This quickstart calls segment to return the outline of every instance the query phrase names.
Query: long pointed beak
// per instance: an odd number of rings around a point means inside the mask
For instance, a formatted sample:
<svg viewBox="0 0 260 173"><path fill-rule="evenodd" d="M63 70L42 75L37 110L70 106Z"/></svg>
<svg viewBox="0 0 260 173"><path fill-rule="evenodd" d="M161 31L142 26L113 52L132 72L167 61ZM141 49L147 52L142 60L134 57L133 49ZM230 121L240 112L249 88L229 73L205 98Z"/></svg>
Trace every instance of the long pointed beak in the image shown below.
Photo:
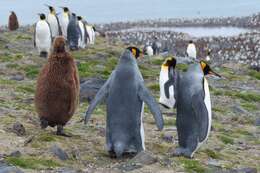
<svg viewBox="0 0 260 173"><path fill-rule="evenodd" d="M209 74L214 75L220 78L222 78L222 76L212 70L211 71L210 69Z"/></svg>

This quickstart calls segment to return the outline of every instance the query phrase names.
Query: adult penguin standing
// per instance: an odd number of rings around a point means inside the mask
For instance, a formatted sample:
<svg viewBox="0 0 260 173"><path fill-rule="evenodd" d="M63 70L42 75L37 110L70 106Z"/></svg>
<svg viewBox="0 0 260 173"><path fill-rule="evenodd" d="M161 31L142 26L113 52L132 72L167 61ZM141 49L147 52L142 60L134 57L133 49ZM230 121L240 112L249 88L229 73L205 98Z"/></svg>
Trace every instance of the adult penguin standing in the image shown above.
<svg viewBox="0 0 260 173"><path fill-rule="evenodd" d="M50 12L47 17L47 20L50 26L52 34L52 36L53 40L56 36L62 35L62 33L58 17L57 16L56 12L54 8L54 7L47 5L45 5L49 8Z"/></svg>
<svg viewBox="0 0 260 173"><path fill-rule="evenodd" d="M110 76L109 78L96 95L95 98L89 106L85 116L85 123L87 123L96 106L106 97L107 113L106 136L106 147L111 157L121 157L125 153L137 153L145 149L144 140L144 132L142 119L144 102L147 104L153 115L159 130L163 129L163 120L159 106L146 87L145 87L143 79L132 52L127 49L122 55L117 66Z"/></svg>
<svg viewBox="0 0 260 173"><path fill-rule="evenodd" d="M40 20L35 24L34 35L34 47L37 47L39 54L40 52L40 57L47 57L51 47L52 39L51 31L49 23L46 21L46 17L45 14L39 14L40 18Z"/></svg>
<svg viewBox="0 0 260 173"><path fill-rule="evenodd" d="M77 16L79 27L82 35L82 39L81 37L79 44L79 47L84 49L85 47L86 49L86 45L88 41L89 37L87 32L86 29L83 19L81 16Z"/></svg>
<svg viewBox="0 0 260 173"><path fill-rule="evenodd" d="M192 40L190 40L188 45L187 48L186 52L189 58L190 57L196 59L197 54L196 47Z"/></svg>
<svg viewBox="0 0 260 173"><path fill-rule="evenodd" d="M176 63L176 59L173 57L168 57L164 62L161 67L159 82L160 90L160 94L159 103L165 107L168 108L173 108L175 104L176 100L174 95L176 86L176 73L175 69Z"/></svg>
<svg viewBox="0 0 260 173"><path fill-rule="evenodd" d="M197 149L201 146L202 143L206 141L209 135L211 127L211 105L209 88L207 80L204 75L212 74L221 77L219 74L215 73L205 61L201 61L200 63L193 64L189 66L188 71L182 74L178 73L177 80L176 104L177 112L177 116L176 120L177 130L178 136L179 146L172 155L179 156L184 156L190 158L192 158Z"/></svg>
<svg viewBox="0 0 260 173"><path fill-rule="evenodd" d="M96 31L95 27L89 24L87 24L89 23L85 21L85 25L87 33L89 37L88 39L90 40L88 41L90 44L94 44L95 42L95 31Z"/></svg>
<svg viewBox="0 0 260 173"><path fill-rule="evenodd" d="M80 41L83 38L82 35L79 25L76 14L74 13L73 12L69 22L67 30L67 39L69 46L70 50L78 50Z"/></svg>
<svg viewBox="0 0 260 173"><path fill-rule="evenodd" d="M62 33L66 40L67 38L67 30L71 15L68 7L59 7L63 9L62 16L61 14L60 21Z"/></svg>
<svg viewBox="0 0 260 173"><path fill-rule="evenodd" d="M19 27L19 23L16 15L14 11L11 11L11 13L9 17L8 27L10 31L13 31L18 29Z"/></svg>
<svg viewBox="0 0 260 173"><path fill-rule="evenodd" d="M73 115L75 111L78 104L79 96L79 80L77 67L75 63L73 58L70 53L66 51L65 46L66 42L63 36L59 36L54 39L53 48L48 60L47 64L43 67L38 77L35 98L35 104L41 123L41 127L45 129L48 125L52 127L57 126L57 135L68 136L64 133L63 128Z"/></svg>

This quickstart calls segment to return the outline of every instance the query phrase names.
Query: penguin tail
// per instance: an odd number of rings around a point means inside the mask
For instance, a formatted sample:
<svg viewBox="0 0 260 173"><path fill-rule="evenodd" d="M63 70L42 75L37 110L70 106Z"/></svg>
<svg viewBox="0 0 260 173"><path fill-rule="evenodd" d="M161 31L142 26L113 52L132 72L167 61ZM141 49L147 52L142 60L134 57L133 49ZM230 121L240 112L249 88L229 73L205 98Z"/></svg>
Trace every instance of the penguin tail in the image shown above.
<svg viewBox="0 0 260 173"><path fill-rule="evenodd" d="M116 142L114 145L114 151L117 158L121 158L124 152L125 146L122 142Z"/></svg>

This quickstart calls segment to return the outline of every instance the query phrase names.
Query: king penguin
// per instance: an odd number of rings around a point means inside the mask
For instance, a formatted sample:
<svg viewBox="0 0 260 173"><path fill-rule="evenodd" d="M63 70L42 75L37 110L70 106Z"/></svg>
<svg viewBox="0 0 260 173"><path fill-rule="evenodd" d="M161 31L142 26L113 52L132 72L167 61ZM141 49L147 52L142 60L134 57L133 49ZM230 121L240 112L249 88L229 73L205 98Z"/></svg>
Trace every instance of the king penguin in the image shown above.
<svg viewBox="0 0 260 173"><path fill-rule="evenodd" d="M133 56L137 59L141 57L143 57L143 53L142 52L139 48L132 46L125 48L128 49L131 53L132 51Z"/></svg>
<svg viewBox="0 0 260 173"><path fill-rule="evenodd" d="M47 23L45 14L39 14L40 18L40 20L35 24L34 35L34 47L38 47L37 48L39 52L41 57L47 57L49 51L50 51L52 40L52 36L50 26L48 22Z"/></svg>
<svg viewBox="0 0 260 173"><path fill-rule="evenodd" d="M178 137L179 146L172 155L179 156L184 156L190 158L192 158L197 149L201 146L202 143L206 141L209 135L211 127L211 104L209 88L207 80L204 75L213 74L221 78L219 74L215 73L205 61L200 61L200 63L193 64L189 66L188 70L182 74L178 73L177 80L176 104L177 112L177 116L176 121Z"/></svg>
<svg viewBox="0 0 260 173"><path fill-rule="evenodd" d="M186 52L189 58L190 57L196 59L196 53L197 55L196 48L196 47L192 40L190 40L188 45L187 48Z"/></svg>
<svg viewBox="0 0 260 173"><path fill-rule="evenodd" d="M87 32L86 29L83 19L81 16L77 16L78 22L82 37L80 40L79 45L79 47L83 49L86 48L86 45L88 41L89 37Z"/></svg>
<svg viewBox="0 0 260 173"><path fill-rule="evenodd" d="M66 40L67 38L67 29L70 19L71 15L68 7L59 7L63 9L63 12L60 18L61 27L63 36L64 36Z"/></svg>
<svg viewBox="0 0 260 173"><path fill-rule="evenodd" d="M89 24L87 23L89 22L85 22L85 25L87 33L89 37L89 38L88 42L93 45L95 42L95 31L96 31L95 27Z"/></svg>
<svg viewBox="0 0 260 173"><path fill-rule="evenodd" d="M159 82L160 90L160 94L159 103L163 105L164 107L169 108L173 108L175 104L176 100L175 101L174 92L175 94L174 88L176 88L176 80L175 82L176 76L175 68L176 64L176 59L173 57L168 57L164 62L161 67Z"/></svg>
<svg viewBox="0 0 260 173"><path fill-rule="evenodd" d="M67 42L68 40L70 50L78 50L79 46L80 40L83 39L81 31L79 25L79 21L78 23L77 17L75 13L72 13L68 26L67 31Z"/></svg>
<svg viewBox="0 0 260 173"><path fill-rule="evenodd" d="M211 54L211 50L209 49L206 50L207 55L205 59L207 62L210 62L211 58L210 59Z"/></svg>
<svg viewBox="0 0 260 173"><path fill-rule="evenodd" d="M118 64L106 82L98 92L95 97L95 98L89 106L85 116L85 123L87 123L90 118L92 113L97 105L104 99L106 100L107 110L106 135L106 147L111 157L120 157L124 154L129 153L137 153L145 149L144 138L144 131L142 118L143 114L144 102L147 104L153 115L159 130L162 130L163 126L163 118L159 106L147 88L145 87L143 78L139 70L136 60L133 55L127 48L121 56Z"/></svg>
<svg viewBox="0 0 260 173"><path fill-rule="evenodd" d="M56 12L54 8L54 7L47 5L45 5L49 8L50 12L47 17L47 20L50 26L52 34L52 36L53 40L56 36L62 35L62 33L58 17L57 16Z"/></svg>

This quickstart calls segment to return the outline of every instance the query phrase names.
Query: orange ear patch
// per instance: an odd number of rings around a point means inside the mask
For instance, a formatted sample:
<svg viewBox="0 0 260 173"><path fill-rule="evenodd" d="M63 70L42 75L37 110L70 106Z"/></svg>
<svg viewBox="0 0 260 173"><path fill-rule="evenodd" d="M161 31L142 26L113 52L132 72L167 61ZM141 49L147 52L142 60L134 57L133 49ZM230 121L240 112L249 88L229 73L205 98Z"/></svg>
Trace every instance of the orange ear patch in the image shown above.
<svg viewBox="0 0 260 173"><path fill-rule="evenodd" d="M132 52L135 57L136 57L137 51L135 48L132 48Z"/></svg>

